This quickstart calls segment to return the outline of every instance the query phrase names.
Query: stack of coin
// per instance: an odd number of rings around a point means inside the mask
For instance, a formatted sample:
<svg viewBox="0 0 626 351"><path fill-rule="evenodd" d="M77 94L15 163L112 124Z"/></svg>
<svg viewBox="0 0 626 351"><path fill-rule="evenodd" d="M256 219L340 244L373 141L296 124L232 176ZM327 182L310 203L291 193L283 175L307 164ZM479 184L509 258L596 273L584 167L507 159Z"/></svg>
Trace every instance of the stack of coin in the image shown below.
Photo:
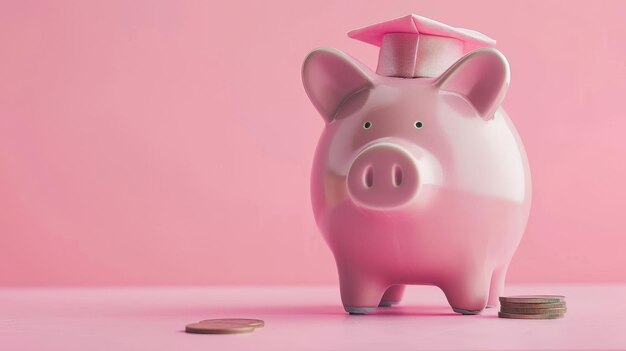
<svg viewBox="0 0 626 351"><path fill-rule="evenodd" d="M501 318L526 319L552 319L563 318L566 311L565 296L555 295L522 295L518 296L500 297L501 306L500 311L497 315Z"/></svg>

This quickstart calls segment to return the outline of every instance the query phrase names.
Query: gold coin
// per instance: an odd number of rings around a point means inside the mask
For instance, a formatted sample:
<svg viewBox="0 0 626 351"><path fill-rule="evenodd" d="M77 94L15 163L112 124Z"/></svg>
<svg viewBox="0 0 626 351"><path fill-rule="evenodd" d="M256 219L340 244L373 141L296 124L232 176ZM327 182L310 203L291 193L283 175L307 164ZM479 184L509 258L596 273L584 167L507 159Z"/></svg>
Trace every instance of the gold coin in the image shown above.
<svg viewBox="0 0 626 351"><path fill-rule="evenodd" d="M198 323L209 323L217 321L230 322L246 326L249 326L257 328L258 327L264 327L264 320L254 319L232 318L228 318L226 319L213 319L203 320Z"/></svg>
<svg viewBox="0 0 626 351"><path fill-rule="evenodd" d="M567 307L565 302L543 303L520 303L502 302L501 304L501 308L563 308Z"/></svg>
<svg viewBox="0 0 626 351"><path fill-rule="evenodd" d="M517 319L555 319L562 318L564 317L564 313L554 313L532 314L515 314L502 312L498 312L498 317L502 318Z"/></svg>
<svg viewBox="0 0 626 351"><path fill-rule="evenodd" d="M505 307L501 307L500 311L505 313L516 314L563 314L566 312L566 308L527 308Z"/></svg>
<svg viewBox="0 0 626 351"><path fill-rule="evenodd" d="M517 296L499 297L500 302L505 303L557 303L565 301L565 297L560 295L519 295Z"/></svg>
<svg viewBox="0 0 626 351"><path fill-rule="evenodd" d="M228 322L221 320L217 320L215 321L202 321L204 322L190 324L186 326L185 330L187 333L206 334L229 334L248 333L254 331L255 327L239 323Z"/></svg>

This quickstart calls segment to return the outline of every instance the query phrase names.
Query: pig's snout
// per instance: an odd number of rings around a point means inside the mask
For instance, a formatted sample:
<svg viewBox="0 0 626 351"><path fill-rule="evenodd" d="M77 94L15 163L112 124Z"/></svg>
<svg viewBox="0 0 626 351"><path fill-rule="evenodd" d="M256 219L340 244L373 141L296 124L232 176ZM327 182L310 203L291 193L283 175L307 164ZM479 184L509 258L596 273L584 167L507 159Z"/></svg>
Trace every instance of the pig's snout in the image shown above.
<svg viewBox="0 0 626 351"><path fill-rule="evenodd" d="M347 180L348 191L352 199L361 206L378 209L387 209L402 206L414 198L418 189L419 181L417 165L415 159L402 147L392 143L378 143L366 148L356 157L349 170Z"/></svg>

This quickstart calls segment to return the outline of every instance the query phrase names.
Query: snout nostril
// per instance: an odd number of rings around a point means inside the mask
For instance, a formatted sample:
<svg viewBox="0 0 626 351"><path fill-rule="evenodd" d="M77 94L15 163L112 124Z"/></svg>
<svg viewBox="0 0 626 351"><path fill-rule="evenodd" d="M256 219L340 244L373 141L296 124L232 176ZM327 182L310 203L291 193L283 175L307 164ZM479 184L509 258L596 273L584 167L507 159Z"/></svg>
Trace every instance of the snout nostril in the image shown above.
<svg viewBox="0 0 626 351"><path fill-rule="evenodd" d="M402 183L403 179L403 175L402 168L398 165L394 165L392 169L392 174L393 184L395 187L399 187Z"/></svg>
<svg viewBox="0 0 626 351"><path fill-rule="evenodd" d="M374 173L373 168L372 166L368 166L365 170L364 174L363 175L363 181L366 188L370 188L373 186L374 180Z"/></svg>

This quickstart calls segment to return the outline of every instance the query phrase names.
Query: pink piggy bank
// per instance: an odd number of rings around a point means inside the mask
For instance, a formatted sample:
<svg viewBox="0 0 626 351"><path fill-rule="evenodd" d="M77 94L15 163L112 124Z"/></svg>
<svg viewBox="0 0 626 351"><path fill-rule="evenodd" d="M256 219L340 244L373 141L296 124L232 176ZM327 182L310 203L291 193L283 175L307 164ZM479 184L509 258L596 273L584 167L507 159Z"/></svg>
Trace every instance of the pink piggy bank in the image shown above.
<svg viewBox="0 0 626 351"><path fill-rule="evenodd" d="M379 307L399 303L406 284L433 285L441 288L455 313L474 314L496 304L503 291L507 269L525 229L531 201L530 173L523 145L512 123L500 105L508 88L510 72L505 56L493 48L494 40L476 32L455 28L418 16L413 15L350 32L351 36L381 47L378 67L375 73L351 57L335 49L316 49L304 61L302 73L305 90L326 124L317 147L312 170L311 193L315 219L336 260L344 309L351 314L369 313Z"/></svg>

